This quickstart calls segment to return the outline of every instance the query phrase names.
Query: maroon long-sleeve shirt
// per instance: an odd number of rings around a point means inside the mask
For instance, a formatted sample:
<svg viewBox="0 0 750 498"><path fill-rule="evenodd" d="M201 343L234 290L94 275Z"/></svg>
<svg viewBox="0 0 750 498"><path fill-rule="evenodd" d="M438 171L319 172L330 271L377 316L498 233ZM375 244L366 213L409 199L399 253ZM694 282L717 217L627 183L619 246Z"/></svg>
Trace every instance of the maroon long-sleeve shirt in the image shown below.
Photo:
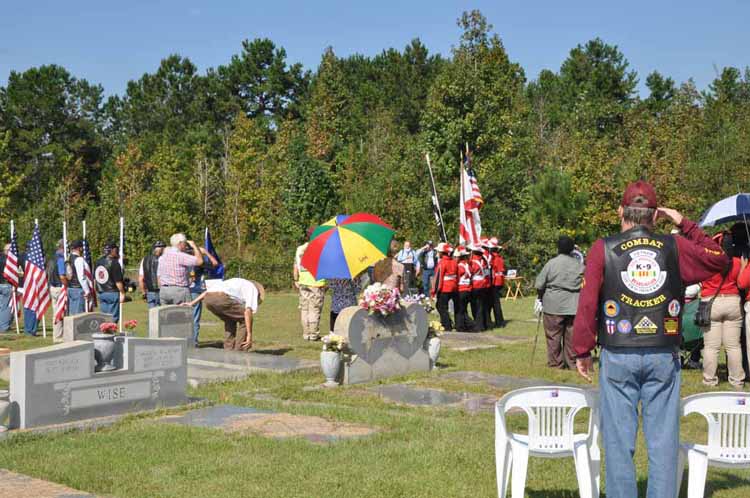
<svg viewBox="0 0 750 498"><path fill-rule="evenodd" d="M599 239L592 246L587 257L584 278L584 285L581 291L576 316L574 321L573 348L577 357L587 357L596 344L598 329L599 295L603 283L605 260L603 239ZM693 222L685 218L678 227L682 236L675 236L679 258L680 275L685 286L698 283L725 269L730 261L719 245Z"/></svg>

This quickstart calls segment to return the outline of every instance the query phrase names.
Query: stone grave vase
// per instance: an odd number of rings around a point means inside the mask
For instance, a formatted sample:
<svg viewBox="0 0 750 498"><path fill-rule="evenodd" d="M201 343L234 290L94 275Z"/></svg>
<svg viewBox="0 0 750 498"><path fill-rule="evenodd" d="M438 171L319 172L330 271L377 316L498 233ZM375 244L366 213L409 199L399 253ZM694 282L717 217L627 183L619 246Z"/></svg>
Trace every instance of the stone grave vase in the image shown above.
<svg viewBox="0 0 750 498"><path fill-rule="evenodd" d="M427 339L426 345L428 354L430 361L430 368L434 369L437 361L439 357L441 346L441 342L440 338L436 336L432 336Z"/></svg>
<svg viewBox="0 0 750 498"><path fill-rule="evenodd" d="M9 400L9 390L0 390L0 433L6 431L8 425L6 421L10 412L10 408L11 404Z"/></svg>
<svg viewBox="0 0 750 498"><path fill-rule="evenodd" d="M108 371L116 370L114 363L114 354L116 349L115 338L115 334L101 333L95 333L91 335L94 347L94 356L96 361L95 372Z"/></svg>
<svg viewBox="0 0 750 498"><path fill-rule="evenodd" d="M322 351L320 357L321 368L326 380L324 384L325 387L335 387L339 385L338 380L342 362L342 356L340 352L334 351Z"/></svg>

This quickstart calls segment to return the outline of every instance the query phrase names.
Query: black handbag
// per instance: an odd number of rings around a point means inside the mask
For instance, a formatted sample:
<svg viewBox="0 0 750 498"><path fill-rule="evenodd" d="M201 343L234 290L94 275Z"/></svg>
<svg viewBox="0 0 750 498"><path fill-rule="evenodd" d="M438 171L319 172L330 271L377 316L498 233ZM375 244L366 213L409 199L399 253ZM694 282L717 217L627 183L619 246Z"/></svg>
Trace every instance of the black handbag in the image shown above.
<svg viewBox="0 0 750 498"><path fill-rule="evenodd" d="M721 282L715 294L710 300L706 301L701 300L696 311L694 318L694 323L700 327L709 327L711 322L710 316L713 303L719 294L729 272L726 272L723 277Z"/></svg>

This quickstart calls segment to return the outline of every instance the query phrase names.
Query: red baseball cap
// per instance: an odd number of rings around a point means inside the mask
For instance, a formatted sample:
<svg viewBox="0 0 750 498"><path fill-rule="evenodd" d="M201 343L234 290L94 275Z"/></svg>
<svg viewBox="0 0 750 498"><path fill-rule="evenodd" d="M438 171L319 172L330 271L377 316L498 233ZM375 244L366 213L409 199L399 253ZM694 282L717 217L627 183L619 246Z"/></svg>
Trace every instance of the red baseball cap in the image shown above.
<svg viewBox="0 0 750 498"><path fill-rule="evenodd" d="M655 190L652 185L642 180L638 180L629 184L624 193L621 204L624 207L636 207L656 209L658 205L657 195Z"/></svg>

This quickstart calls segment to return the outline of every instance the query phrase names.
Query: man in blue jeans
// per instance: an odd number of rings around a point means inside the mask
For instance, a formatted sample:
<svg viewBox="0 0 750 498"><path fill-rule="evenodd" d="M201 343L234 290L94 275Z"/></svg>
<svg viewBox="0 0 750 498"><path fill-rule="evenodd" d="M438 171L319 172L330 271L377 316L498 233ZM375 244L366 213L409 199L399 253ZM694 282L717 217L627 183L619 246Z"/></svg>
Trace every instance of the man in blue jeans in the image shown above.
<svg viewBox="0 0 750 498"><path fill-rule="evenodd" d="M119 262L119 248L116 243L110 242L105 245L105 254L95 264L94 276L97 293L99 297L100 308L100 312L112 315L115 323L119 322L120 316L120 305L125 302L125 290L123 280L123 272Z"/></svg>
<svg viewBox="0 0 750 498"><path fill-rule="evenodd" d="M191 271L191 283L189 289L191 294L191 298L194 300L206 291L205 274L218 265L218 260L203 247L199 247L200 256L203 262L202 266L193 267ZM199 339L200 325L203 303L199 301L193 307L193 342L195 346L198 346ZM191 247L186 250L187 254L194 255Z"/></svg>
<svg viewBox="0 0 750 498"><path fill-rule="evenodd" d="M650 184L638 180L627 187L618 211L622 233L594 242L588 257L574 326L573 345L578 372L590 382L593 365L591 353L597 342L602 346L600 361L600 393L601 425L606 461L606 493L609 498L634 498L638 496L633 458L638 426L638 406L640 402L645 438L649 457L648 498L675 497L679 438L680 370L678 353L681 331L680 311L683 305L684 286L702 281L727 267L729 260L720 247L691 221L672 209L658 207L656 192ZM667 219L681 231L679 236L655 234L653 230L656 220Z"/></svg>
<svg viewBox="0 0 750 498"><path fill-rule="evenodd" d="M4 276L4 272L6 260L6 254L10 248L10 244L6 244L5 248L0 254L0 332L6 332L10 328L13 318L13 311L12 300L14 288L6 279Z"/></svg>
<svg viewBox="0 0 750 498"><path fill-rule="evenodd" d="M417 275L421 270L422 280L422 294L429 296L431 288L431 283L434 276L436 267L438 262L438 257L433 246L433 241L429 240L422 248L417 251Z"/></svg>

